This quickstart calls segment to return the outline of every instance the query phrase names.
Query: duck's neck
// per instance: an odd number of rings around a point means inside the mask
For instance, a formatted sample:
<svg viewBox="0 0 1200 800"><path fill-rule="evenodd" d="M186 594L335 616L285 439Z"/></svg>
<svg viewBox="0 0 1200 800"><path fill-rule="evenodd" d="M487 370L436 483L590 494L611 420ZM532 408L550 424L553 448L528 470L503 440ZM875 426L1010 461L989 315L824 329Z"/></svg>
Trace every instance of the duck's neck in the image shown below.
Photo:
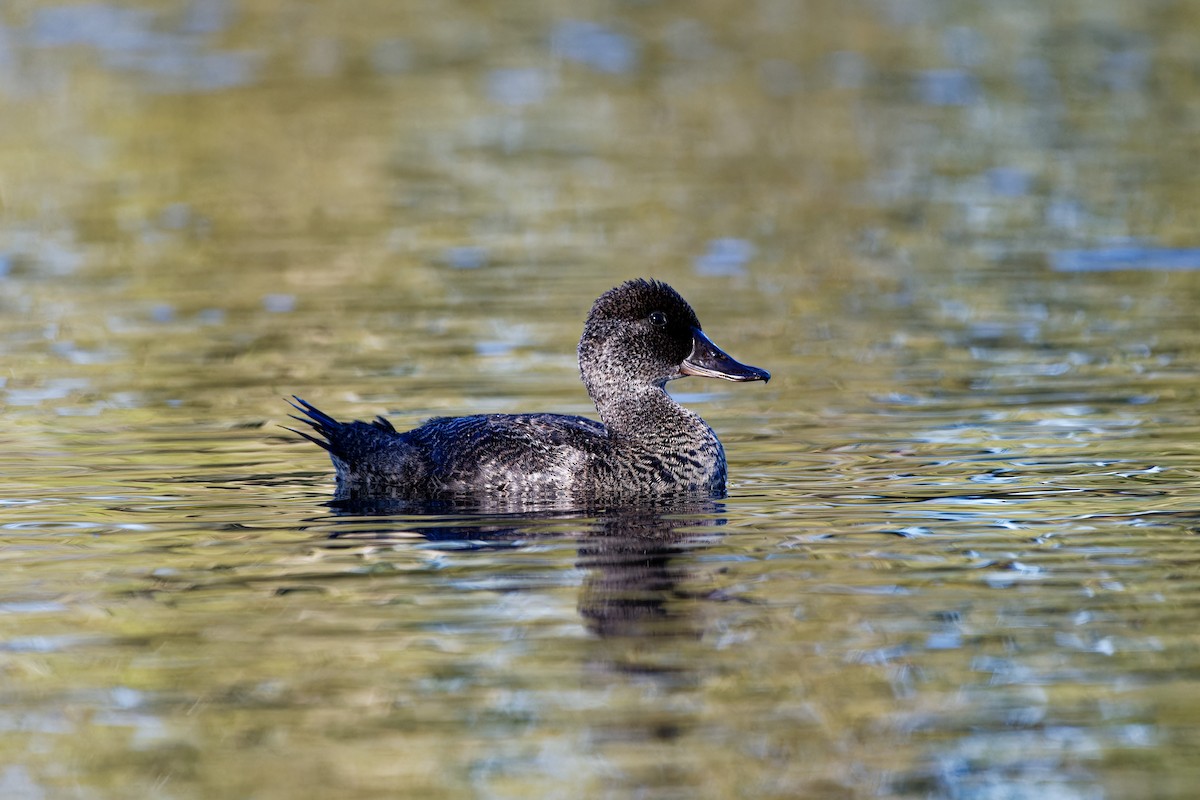
<svg viewBox="0 0 1200 800"><path fill-rule="evenodd" d="M715 434L699 415L685 408L670 397L663 386L641 385L624 387L592 395L601 419L612 436L626 441L641 442L686 442L694 446L713 443L719 446Z"/></svg>

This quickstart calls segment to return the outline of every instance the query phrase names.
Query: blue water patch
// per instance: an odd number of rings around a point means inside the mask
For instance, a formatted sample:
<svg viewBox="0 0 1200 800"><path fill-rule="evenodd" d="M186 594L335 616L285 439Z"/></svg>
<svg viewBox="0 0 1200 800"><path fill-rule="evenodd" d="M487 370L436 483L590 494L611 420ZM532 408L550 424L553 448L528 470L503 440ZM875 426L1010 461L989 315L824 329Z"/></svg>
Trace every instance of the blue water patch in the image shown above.
<svg viewBox="0 0 1200 800"><path fill-rule="evenodd" d="M1079 201L1069 198L1058 198L1050 201L1043 213L1045 224L1053 228L1073 231L1082 227L1089 221L1090 215Z"/></svg>
<svg viewBox="0 0 1200 800"><path fill-rule="evenodd" d="M477 355L488 357L495 357L509 355L513 350L513 345L507 342L491 340L493 341L480 341L475 343L474 348Z"/></svg>
<svg viewBox="0 0 1200 800"><path fill-rule="evenodd" d="M1011 167L996 167L986 172L986 177L989 188L993 194L1008 197L1019 197L1029 194L1031 179L1029 174L1017 168Z"/></svg>
<svg viewBox="0 0 1200 800"><path fill-rule="evenodd" d="M744 274L746 264L752 259L756 252L754 245L746 240L737 238L720 238L709 241L705 252L694 260L694 268L698 274L712 276L731 276Z"/></svg>
<svg viewBox="0 0 1200 800"><path fill-rule="evenodd" d="M983 35L977 30L963 26L954 26L947 29L943 34L942 40L943 50L947 58L956 65L964 68L979 66L987 57L987 42Z"/></svg>
<svg viewBox="0 0 1200 800"><path fill-rule="evenodd" d="M1113 53L1106 58L1101 70L1102 79L1113 92L1143 92L1150 76L1151 62L1149 55L1141 49L1128 49Z"/></svg>
<svg viewBox="0 0 1200 800"><path fill-rule="evenodd" d="M1200 270L1200 248L1159 248L1139 246L1123 246L1088 250L1063 250L1051 254L1051 265L1055 272L1104 272L1128 270L1151 271L1177 271Z"/></svg>
<svg viewBox="0 0 1200 800"><path fill-rule="evenodd" d="M56 601L45 600L41 601L33 600L29 601L12 601L0 602L0 615L18 614L16 615L51 613L67 610L68 606Z"/></svg>
<svg viewBox="0 0 1200 800"><path fill-rule="evenodd" d="M29 42L33 47L90 46L107 51L146 49L156 35L151 29L152 17L148 12L134 9L120 9L100 4L87 4L37 9L29 29Z"/></svg>
<svg viewBox="0 0 1200 800"><path fill-rule="evenodd" d="M550 39L551 49L556 56L582 64L600 72L612 74L628 74L638 65L638 46L632 38L599 23L579 20L563 20L553 28Z"/></svg>
<svg viewBox="0 0 1200 800"><path fill-rule="evenodd" d="M172 230L183 230L191 225L193 218L193 211L188 203L173 203L166 206L159 216L159 223L161 227Z"/></svg>
<svg viewBox="0 0 1200 800"><path fill-rule="evenodd" d="M460 246L448 248L442 252L441 261L451 268L467 270L482 268L488 264L489 258L488 252L485 248L476 246Z"/></svg>
<svg viewBox="0 0 1200 800"><path fill-rule="evenodd" d="M552 82L551 77L543 70L535 68L501 68L490 71L486 77L486 94L491 101L501 105L516 107L541 103L549 92Z"/></svg>
<svg viewBox="0 0 1200 800"><path fill-rule="evenodd" d="M916 93L921 102L927 105L940 106L965 106L977 102L980 96L979 80L969 72L959 69L926 70L918 74L916 81Z"/></svg>
<svg viewBox="0 0 1200 800"><path fill-rule="evenodd" d="M108 59L109 65L115 68L145 73L161 82L155 88L163 91L215 91L247 85L253 81L258 70L259 58L254 53L222 51L207 52L183 42L134 53L122 53Z"/></svg>
<svg viewBox="0 0 1200 800"><path fill-rule="evenodd" d="M0 87L8 83L17 73L19 62L10 30L5 25L0 25L0 83Z"/></svg>
<svg viewBox="0 0 1200 800"><path fill-rule="evenodd" d="M183 33L196 34L213 34L221 32L229 26L233 11L230 7L232 0L189 0L181 27Z"/></svg>
<svg viewBox="0 0 1200 800"><path fill-rule="evenodd" d="M263 296L262 301L262 305L265 310L270 313L288 313L294 311L297 305L297 299L295 295L282 293L274 293Z"/></svg>
<svg viewBox="0 0 1200 800"><path fill-rule="evenodd" d="M203 37L219 32L228 23L229 11L224 0L194 0L183 22L182 33L163 31L161 22L154 13L137 9L118 8L100 3L43 8L36 11L23 35L23 43L34 48L83 46L94 48L108 68L145 73L161 82L157 89L191 91L209 91L245 85L256 77L260 58L256 53L209 49Z"/></svg>

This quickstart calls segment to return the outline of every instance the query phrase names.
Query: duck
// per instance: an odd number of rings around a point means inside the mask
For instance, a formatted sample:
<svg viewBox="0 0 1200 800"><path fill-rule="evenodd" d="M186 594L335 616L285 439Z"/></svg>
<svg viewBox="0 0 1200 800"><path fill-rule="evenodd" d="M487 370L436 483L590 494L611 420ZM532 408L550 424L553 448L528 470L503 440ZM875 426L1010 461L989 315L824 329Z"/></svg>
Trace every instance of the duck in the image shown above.
<svg viewBox="0 0 1200 800"><path fill-rule="evenodd" d="M734 360L705 334L694 310L675 289L662 281L640 278L624 282L598 297L587 316L577 350L581 379L600 419L551 413L491 414L435 418L402 433L382 416L372 421L341 422L294 394L289 402L298 413L289 415L312 430L287 429L328 451L336 473L336 499L400 498L413 501L497 497L537 501L585 500L592 502L685 495L725 496L727 476L726 456L720 438L698 414L675 401L666 391L667 382L690 376L740 382L769 381L769 371Z"/></svg>

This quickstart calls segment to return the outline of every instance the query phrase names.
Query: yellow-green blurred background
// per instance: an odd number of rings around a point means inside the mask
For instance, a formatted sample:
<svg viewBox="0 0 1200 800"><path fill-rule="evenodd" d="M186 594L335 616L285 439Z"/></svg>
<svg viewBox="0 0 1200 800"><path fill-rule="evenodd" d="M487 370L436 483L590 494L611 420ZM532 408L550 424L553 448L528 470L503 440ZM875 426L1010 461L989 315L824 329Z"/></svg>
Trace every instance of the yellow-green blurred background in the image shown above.
<svg viewBox="0 0 1200 800"><path fill-rule="evenodd" d="M1197 784L1196 527L1200 133L1200 3L869 0L506 2L215 0L107 3L11 1L0 8L0 797L621 797L1186 798ZM737 358L772 370L769 386L682 381L671 388L720 432L730 458L731 495L723 504L545 519L335 513L328 459L287 432L283 397L297 393L342 419L385 413L402 429L430 415L538 410L591 413L575 369L574 346L591 300L623 279L665 278L693 303L709 335Z"/></svg>

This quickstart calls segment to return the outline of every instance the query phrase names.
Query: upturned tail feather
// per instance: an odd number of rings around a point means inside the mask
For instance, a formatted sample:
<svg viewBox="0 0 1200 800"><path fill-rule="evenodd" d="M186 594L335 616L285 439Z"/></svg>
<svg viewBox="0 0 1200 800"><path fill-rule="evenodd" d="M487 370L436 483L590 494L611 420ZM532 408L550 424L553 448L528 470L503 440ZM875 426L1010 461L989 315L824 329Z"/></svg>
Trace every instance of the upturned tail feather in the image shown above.
<svg viewBox="0 0 1200 800"><path fill-rule="evenodd" d="M335 455L344 455L338 446L339 434L349 424L338 421L298 396L293 395L291 400L286 400L292 407L301 412L303 416L290 414L289 417L310 426L318 436L299 430L285 426L284 429L296 434ZM368 424L386 433L396 433L395 427L380 415Z"/></svg>

